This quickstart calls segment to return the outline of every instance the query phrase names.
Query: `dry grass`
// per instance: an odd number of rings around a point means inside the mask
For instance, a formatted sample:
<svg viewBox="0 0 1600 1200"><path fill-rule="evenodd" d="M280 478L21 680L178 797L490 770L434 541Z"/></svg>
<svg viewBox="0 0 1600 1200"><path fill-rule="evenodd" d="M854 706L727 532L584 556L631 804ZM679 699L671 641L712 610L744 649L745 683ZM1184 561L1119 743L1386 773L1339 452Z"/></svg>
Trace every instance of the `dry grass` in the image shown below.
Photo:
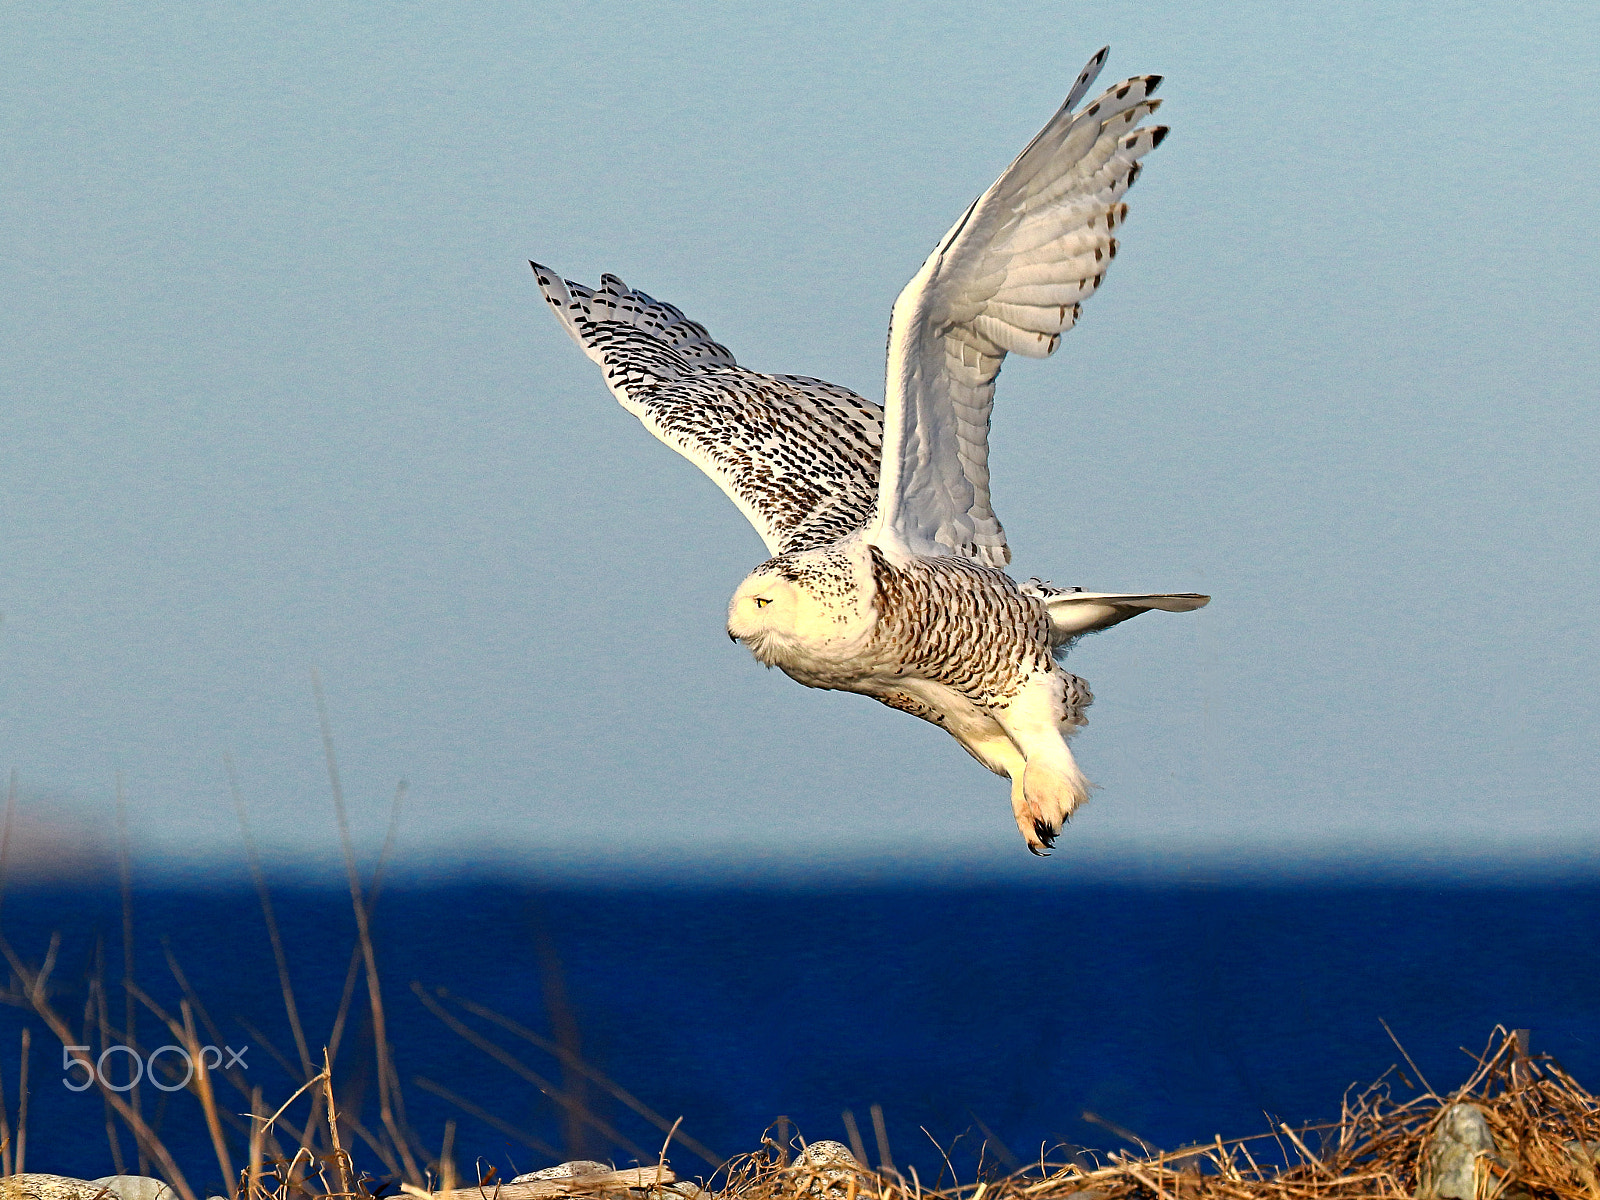
<svg viewBox="0 0 1600 1200"><path fill-rule="evenodd" d="M1193 1200L1350 1200L1356 1196L1409 1200L1418 1193L1430 1139L1446 1113L1456 1104L1471 1104L1485 1114L1497 1151L1478 1158L1475 1200L1600 1200L1595 1155L1600 1154L1600 1102L1550 1059L1526 1055L1525 1040L1500 1028L1466 1083L1445 1096L1424 1085L1407 1099L1397 1099L1388 1076L1346 1097L1340 1121L1331 1125L1279 1129L1257 1137L1192 1146L1168 1153L1114 1154L1103 1164L1040 1162L1026 1169L992 1179L980 1177L967 1184L949 1183L954 1167L928 1187L911 1171L853 1171L789 1162L789 1146L769 1139L761 1151L735 1160L722 1172L716 1192L726 1200L782 1200L817 1197L829 1200ZM1279 1164L1263 1163L1276 1150Z"/></svg>

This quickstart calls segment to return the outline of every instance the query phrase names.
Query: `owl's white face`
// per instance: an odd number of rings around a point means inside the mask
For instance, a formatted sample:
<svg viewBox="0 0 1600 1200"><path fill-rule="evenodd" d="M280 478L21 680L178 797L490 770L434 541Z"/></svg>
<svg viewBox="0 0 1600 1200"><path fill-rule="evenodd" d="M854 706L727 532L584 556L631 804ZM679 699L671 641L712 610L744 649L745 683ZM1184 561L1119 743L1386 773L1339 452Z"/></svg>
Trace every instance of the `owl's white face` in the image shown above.
<svg viewBox="0 0 1600 1200"><path fill-rule="evenodd" d="M851 660L864 638L869 637L875 620L869 552L856 547L835 547L783 555L760 565L742 582L730 602L727 627L730 637L743 642L761 663L780 667L796 677L830 671Z"/></svg>
<svg viewBox="0 0 1600 1200"><path fill-rule="evenodd" d="M804 626L815 623L816 601L799 585L771 571L758 569L743 581L730 602L727 627L730 638L744 642L758 658L770 665L786 646L804 639Z"/></svg>

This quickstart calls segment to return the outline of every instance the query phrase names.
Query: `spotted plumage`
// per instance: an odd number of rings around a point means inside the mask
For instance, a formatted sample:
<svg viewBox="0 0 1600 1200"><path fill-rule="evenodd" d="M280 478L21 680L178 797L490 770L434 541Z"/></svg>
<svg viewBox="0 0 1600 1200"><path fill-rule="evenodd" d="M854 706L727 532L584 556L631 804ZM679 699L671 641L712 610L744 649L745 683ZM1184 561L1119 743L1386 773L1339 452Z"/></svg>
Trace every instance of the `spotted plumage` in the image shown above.
<svg viewBox="0 0 1600 1200"><path fill-rule="evenodd" d="M1045 358L1081 314L1081 302L1101 285L1129 208L1120 200L1167 129L1140 123L1157 108L1158 76L1133 77L1076 111L1107 57L1104 49L1091 60L1050 122L948 232L893 305L884 406L818 379L751 372L684 313L608 275L592 290L533 263L542 292L569 335L600 368L613 395L651 431L710 475L755 526L773 556L747 576L729 604L728 635L805 686L858 692L937 725L992 771L1010 777L1014 818L1030 850L1042 854L1089 791L1064 739L1085 722L1089 688L1055 661L1075 639L1149 610L1188 611L1208 602L1201 594L1094 594L1031 580L1020 586L1002 571L1011 554L989 498L988 433L996 378L1007 353Z"/></svg>

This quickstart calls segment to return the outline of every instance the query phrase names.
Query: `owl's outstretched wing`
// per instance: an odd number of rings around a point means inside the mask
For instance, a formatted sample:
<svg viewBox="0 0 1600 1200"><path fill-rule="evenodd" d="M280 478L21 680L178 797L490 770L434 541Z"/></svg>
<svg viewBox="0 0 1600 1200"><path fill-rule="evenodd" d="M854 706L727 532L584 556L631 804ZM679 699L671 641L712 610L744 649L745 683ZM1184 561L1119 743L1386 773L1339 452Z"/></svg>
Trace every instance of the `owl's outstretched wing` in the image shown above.
<svg viewBox="0 0 1600 1200"><path fill-rule="evenodd" d="M1150 98L1161 77L1143 75L1116 85L1078 113L1073 110L1098 74L1108 52L1103 49L1086 65L1062 107L996 182L970 206L899 296L891 319L883 461L878 506L866 536L879 546L917 554L966 556L997 567L1009 562L1009 548L990 502L987 444L995 381L1007 352L1045 358L1078 317L1080 302L1097 288L1118 247L1113 232L1127 216L1121 197L1137 178L1140 159L1163 140L1166 127L1139 125L1160 103Z"/></svg>
<svg viewBox="0 0 1600 1200"><path fill-rule="evenodd" d="M602 370L610 391L657 437L700 467L735 502L774 554L822 546L861 527L873 512L882 442L883 409L847 389L806 377L762 374L740 367L730 352L676 308L630 288L613 275L603 275L599 289L585 288L536 263L531 265L547 301L569 335Z"/></svg>

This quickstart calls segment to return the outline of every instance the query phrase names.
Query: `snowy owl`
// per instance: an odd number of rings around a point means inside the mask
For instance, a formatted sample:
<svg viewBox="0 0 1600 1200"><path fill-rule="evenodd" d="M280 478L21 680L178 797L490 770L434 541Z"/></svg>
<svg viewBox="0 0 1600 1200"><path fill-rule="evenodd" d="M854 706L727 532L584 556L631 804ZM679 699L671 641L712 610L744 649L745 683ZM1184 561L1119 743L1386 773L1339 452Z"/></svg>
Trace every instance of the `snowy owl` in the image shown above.
<svg viewBox="0 0 1600 1200"><path fill-rule="evenodd" d="M655 435L710 475L754 525L772 555L740 584L728 607L727 634L805 686L858 692L944 728L982 765L1010 780L1014 817L1029 850L1042 855L1090 790L1065 741L1084 721L1090 690L1055 662L1075 639L1153 609L1188 612L1209 602L1199 594L1110 594L1013 581L1003 570L1011 554L990 502L987 441L996 379L1007 352L1040 359L1051 354L1114 258L1127 208L1120 200L1168 129L1140 123L1157 109L1158 75L1130 78L1074 112L1106 60L1104 48L1085 66L1060 109L993 185L968 207L895 301L890 319L885 404L811 377L753 373L684 313L607 275L591 290L532 263L542 293L567 333L601 369L613 395Z"/></svg>

